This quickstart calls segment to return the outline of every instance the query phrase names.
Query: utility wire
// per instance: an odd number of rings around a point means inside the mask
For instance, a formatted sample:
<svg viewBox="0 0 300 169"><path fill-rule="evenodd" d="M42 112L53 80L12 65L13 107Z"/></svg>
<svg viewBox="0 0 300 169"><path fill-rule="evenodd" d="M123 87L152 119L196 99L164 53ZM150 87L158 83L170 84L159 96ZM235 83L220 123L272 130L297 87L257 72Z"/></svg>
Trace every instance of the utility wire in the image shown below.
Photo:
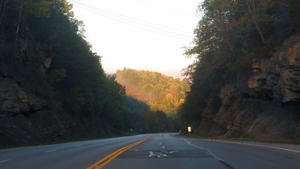
<svg viewBox="0 0 300 169"><path fill-rule="evenodd" d="M191 33L183 31L178 29L174 29L174 28L162 25L155 23L150 22L143 20L138 19L133 17L127 16L113 11L97 7L97 8L94 7L80 2L76 0L69 0L75 3L83 5L90 8L93 8L99 11L112 15L128 19L132 21L137 22L144 24L149 24L147 25L155 26L160 28L169 30L171 29L172 31L187 35L191 35L189 34Z"/></svg>
<svg viewBox="0 0 300 169"><path fill-rule="evenodd" d="M119 22L142 29L156 33L158 33L164 35L170 36L174 38L186 40L190 40L191 35L187 35L187 33L181 32L179 33L178 31L170 30L170 28L163 28L163 27L156 24L153 24L149 22L147 23L137 19L120 14L110 11L98 8L93 7L79 2L74 0L69 0L77 6L83 9L88 9L88 11L96 14L109 19Z"/></svg>
<svg viewBox="0 0 300 169"><path fill-rule="evenodd" d="M94 11L93 13L95 13L95 12L99 15L113 20L133 26L148 30L149 31L155 32L157 33L161 33L163 32L168 34L169 35L175 36L182 39L189 40L187 35L184 35L172 32L165 30L164 30L147 25L135 22L121 18L110 15L105 14L98 11ZM81 8L86 8L88 7L81 5L77 6ZM88 11L91 12L92 12L91 9L92 8L87 8L91 10ZM96 10L94 9L93 9L92 10Z"/></svg>

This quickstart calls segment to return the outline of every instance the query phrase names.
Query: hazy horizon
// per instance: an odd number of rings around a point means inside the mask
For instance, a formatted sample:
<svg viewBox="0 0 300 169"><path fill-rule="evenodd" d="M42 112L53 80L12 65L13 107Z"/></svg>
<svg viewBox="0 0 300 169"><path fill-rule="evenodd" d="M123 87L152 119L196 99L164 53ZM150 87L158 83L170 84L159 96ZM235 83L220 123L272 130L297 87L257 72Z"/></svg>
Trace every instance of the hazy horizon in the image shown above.
<svg viewBox="0 0 300 169"><path fill-rule="evenodd" d="M106 69L104 70L106 74L115 74L118 70L129 69L133 69L139 71L146 71L157 72L167 76L172 76L170 77L182 79L185 77L181 74L183 74L182 70L178 70L174 69L172 70L167 70L161 71L163 70L158 70L142 69L137 69L129 67L122 67L124 68L116 69Z"/></svg>

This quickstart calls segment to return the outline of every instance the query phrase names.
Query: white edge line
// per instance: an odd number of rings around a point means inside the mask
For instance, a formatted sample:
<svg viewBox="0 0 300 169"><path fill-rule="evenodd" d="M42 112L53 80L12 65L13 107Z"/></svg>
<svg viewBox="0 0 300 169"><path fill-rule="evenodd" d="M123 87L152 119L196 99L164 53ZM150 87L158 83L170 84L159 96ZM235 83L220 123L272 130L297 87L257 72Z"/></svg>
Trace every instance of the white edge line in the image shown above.
<svg viewBox="0 0 300 169"><path fill-rule="evenodd" d="M227 168L231 168L233 169L233 167L231 165L221 158L218 157L218 156L208 149L203 147L201 147L197 145L193 144L189 141L185 139L184 140L185 142L191 146L192 146L201 150L204 150L205 151L216 160L227 166Z"/></svg>
<svg viewBox="0 0 300 169"><path fill-rule="evenodd" d="M11 159L6 159L8 160L1 160L0 163L4 163L9 161Z"/></svg>
<svg viewBox="0 0 300 169"><path fill-rule="evenodd" d="M49 153L57 151L58 150L49 150L44 152Z"/></svg>
<svg viewBox="0 0 300 169"><path fill-rule="evenodd" d="M296 150L293 150L285 148L279 147L269 146L254 144L245 143L237 142L226 141L218 140L213 140L213 141L223 143L237 144L244 145L252 146L257 147L271 148L272 149L283 150L287 151L292 152L300 153L300 151ZM206 140L211 142L212 142L212 140Z"/></svg>
<svg viewBox="0 0 300 169"><path fill-rule="evenodd" d="M187 144L197 148L201 150L207 151L213 158L219 161L224 161L224 160L218 157L211 151L210 150L203 147L201 147L191 143L191 142L185 139L184 140Z"/></svg>

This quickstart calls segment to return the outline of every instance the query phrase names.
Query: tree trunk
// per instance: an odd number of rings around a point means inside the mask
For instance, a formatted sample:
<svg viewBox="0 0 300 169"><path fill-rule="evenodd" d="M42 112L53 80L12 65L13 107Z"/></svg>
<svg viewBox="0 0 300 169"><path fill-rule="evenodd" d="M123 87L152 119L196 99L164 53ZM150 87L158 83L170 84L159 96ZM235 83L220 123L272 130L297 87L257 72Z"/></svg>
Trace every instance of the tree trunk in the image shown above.
<svg viewBox="0 0 300 169"><path fill-rule="evenodd" d="M2 12L3 11L4 3L5 0L0 0L0 16Z"/></svg>
<svg viewBox="0 0 300 169"><path fill-rule="evenodd" d="M16 32L16 42L18 40L20 27L22 21L22 17L24 8L24 0L21 0L21 4L18 12L18 18Z"/></svg>
<svg viewBox="0 0 300 169"><path fill-rule="evenodd" d="M254 0L250 1L247 1L248 11L251 16L257 31L259 34L261 40L264 45L266 44L266 42L262 31L257 21L256 14L256 10ZM251 7L251 3L253 7L252 9Z"/></svg>
<svg viewBox="0 0 300 169"><path fill-rule="evenodd" d="M0 15L1 15L3 4L4 0L0 0Z"/></svg>
<svg viewBox="0 0 300 169"><path fill-rule="evenodd" d="M7 1L8 0L0 0L0 26L5 12L6 7L5 9Z"/></svg>

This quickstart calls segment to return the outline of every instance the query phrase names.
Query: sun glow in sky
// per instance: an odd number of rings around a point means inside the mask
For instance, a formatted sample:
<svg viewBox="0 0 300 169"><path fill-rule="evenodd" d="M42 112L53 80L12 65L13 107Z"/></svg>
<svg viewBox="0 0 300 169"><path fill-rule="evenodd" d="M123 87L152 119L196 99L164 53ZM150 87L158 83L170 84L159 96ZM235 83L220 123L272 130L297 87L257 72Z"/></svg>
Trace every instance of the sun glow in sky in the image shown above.
<svg viewBox="0 0 300 169"><path fill-rule="evenodd" d="M102 64L105 71L109 73L113 73L117 70L125 67L134 69L155 71L176 77L180 77L182 69L186 67L194 61L183 56L184 51L183 47L187 47L192 45L193 37L193 31L200 19L201 15L197 10L201 0L67 0L73 4L73 9L76 18L84 22L86 32L85 36L92 46L94 52L97 52L102 58Z"/></svg>

